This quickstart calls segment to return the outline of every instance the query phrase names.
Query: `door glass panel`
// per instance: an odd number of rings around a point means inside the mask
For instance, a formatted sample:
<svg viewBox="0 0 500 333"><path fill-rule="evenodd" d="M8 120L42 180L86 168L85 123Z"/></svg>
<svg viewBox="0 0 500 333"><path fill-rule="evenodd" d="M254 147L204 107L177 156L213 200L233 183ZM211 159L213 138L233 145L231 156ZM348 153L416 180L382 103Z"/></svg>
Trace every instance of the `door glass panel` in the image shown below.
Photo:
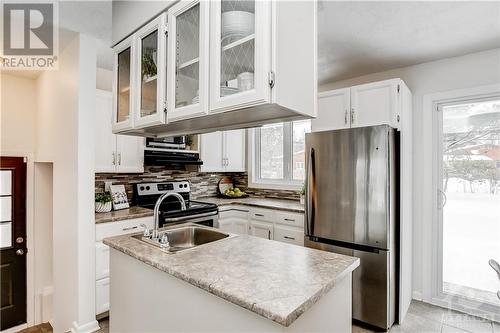
<svg viewBox="0 0 500 333"><path fill-rule="evenodd" d="M265 125L260 130L260 152L261 150L260 159L260 178L265 179L283 179L284 171L284 143L283 139L284 135L284 126L282 122L277 124Z"/></svg>
<svg viewBox="0 0 500 333"><path fill-rule="evenodd" d="M12 171L10 170L1 170L0 173L0 195L10 195L12 190L12 180L11 182L12 175Z"/></svg>
<svg viewBox="0 0 500 333"><path fill-rule="evenodd" d="M0 224L0 248L11 247L12 245L12 223L10 222L3 222L1 223Z"/></svg>
<svg viewBox="0 0 500 333"><path fill-rule="evenodd" d="M12 208L11 210L12 204L12 196L4 196L0 197L0 210L1 208L0 215L0 222L11 221L12 213Z"/></svg>
<svg viewBox="0 0 500 333"><path fill-rule="evenodd" d="M296 121L292 123L292 127L293 131L292 136L292 155L292 176L293 180L298 180L303 181L305 178L305 134L311 131L311 120L303 120L301 121Z"/></svg>
<svg viewBox="0 0 500 333"><path fill-rule="evenodd" d="M176 71L175 104L176 108L188 105L199 103L199 43L200 21L200 5L198 4L178 16L176 20Z"/></svg>
<svg viewBox="0 0 500 333"><path fill-rule="evenodd" d="M130 64L131 52L130 47L118 54L118 73L117 106L118 110L117 115L117 122L121 122L129 120L130 110Z"/></svg>
<svg viewBox="0 0 500 333"><path fill-rule="evenodd" d="M157 43L158 39L158 32L156 30L141 40L141 103L140 116L143 117L155 114L157 106L157 55L158 47Z"/></svg>
<svg viewBox="0 0 500 333"><path fill-rule="evenodd" d="M254 61L255 47L255 1L248 1L221 0L221 68L220 97L222 97L249 90L254 89L254 75L255 65Z"/></svg>
<svg viewBox="0 0 500 333"><path fill-rule="evenodd" d="M491 258L500 263L500 99L442 106L443 121L442 126L443 141L442 172L443 177L442 192L443 261L442 266L443 275L442 288L444 293L500 306L500 301L496 294L499 289L499 277L488 263Z"/></svg>

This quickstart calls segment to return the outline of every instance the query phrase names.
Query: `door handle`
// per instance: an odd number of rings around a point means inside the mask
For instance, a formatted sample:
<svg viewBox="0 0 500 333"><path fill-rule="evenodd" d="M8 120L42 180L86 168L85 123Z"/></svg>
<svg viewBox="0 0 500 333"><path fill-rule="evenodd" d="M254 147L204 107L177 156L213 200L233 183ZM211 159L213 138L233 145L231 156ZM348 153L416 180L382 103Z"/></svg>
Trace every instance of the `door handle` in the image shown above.
<svg viewBox="0 0 500 333"><path fill-rule="evenodd" d="M23 253L25 253L23 249L19 249L15 251L16 255L21 256L25 254Z"/></svg>
<svg viewBox="0 0 500 333"><path fill-rule="evenodd" d="M296 239L294 237L284 236L285 239L294 240Z"/></svg>
<svg viewBox="0 0 500 333"><path fill-rule="evenodd" d="M351 108L351 124L354 124L355 117L354 119L355 112L355 109L353 108Z"/></svg>
<svg viewBox="0 0 500 333"><path fill-rule="evenodd" d="M349 124L348 123L348 111L349 110L345 109L345 116L344 114L345 125Z"/></svg>
<svg viewBox="0 0 500 333"><path fill-rule="evenodd" d="M136 229L139 227L137 226L134 226L130 227L122 228L123 231L127 231Z"/></svg>
<svg viewBox="0 0 500 333"><path fill-rule="evenodd" d="M115 165L116 165L116 155L113 151L112 156L112 164Z"/></svg>
<svg viewBox="0 0 500 333"><path fill-rule="evenodd" d="M307 235L311 235L313 231L314 225L314 197L316 189L315 164L315 152L314 148L311 148L308 158L307 165L306 190L305 216L306 216L305 226L306 230L305 231Z"/></svg>
<svg viewBox="0 0 500 333"><path fill-rule="evenodd" d="M440 204L440 205L439 209L443 209L445 206L447 202L447 197L445 192L440 189L438 189L438 200Z"/></svg>
<svg viewBox="0 0 500 333"><path fill-rule="evenodd" d="M271 238L271 232L272 231L268 230L268 239L271 240L270 236Z"/></svg>
<svg viewBox="0 0 500 333"><path fill-rule="evenodd" d="M121 153L118 153L118 165L121 165Z"/></svg>

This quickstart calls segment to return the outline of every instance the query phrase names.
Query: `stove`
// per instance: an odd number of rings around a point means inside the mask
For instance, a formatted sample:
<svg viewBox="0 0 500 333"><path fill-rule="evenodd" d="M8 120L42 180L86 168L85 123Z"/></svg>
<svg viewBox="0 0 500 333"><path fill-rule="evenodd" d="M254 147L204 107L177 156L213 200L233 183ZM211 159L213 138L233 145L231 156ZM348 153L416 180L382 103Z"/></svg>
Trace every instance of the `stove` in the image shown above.
<svg viewBox="0 0 500 333"><path fill-rule="evenodd" d="M133 203L141 207L153 209L159 197L166 192L175 192L179 194L184 198L186 205L186 210L181 210L181 205L178 199L172 196L165 199L160 207L159 226L161 227L174 224L190 222L218 228L218 208L216 204L202 202L191 200L190 185L188 181L174 181L172 182L160 182L138 183L134 185Z"/></svg>

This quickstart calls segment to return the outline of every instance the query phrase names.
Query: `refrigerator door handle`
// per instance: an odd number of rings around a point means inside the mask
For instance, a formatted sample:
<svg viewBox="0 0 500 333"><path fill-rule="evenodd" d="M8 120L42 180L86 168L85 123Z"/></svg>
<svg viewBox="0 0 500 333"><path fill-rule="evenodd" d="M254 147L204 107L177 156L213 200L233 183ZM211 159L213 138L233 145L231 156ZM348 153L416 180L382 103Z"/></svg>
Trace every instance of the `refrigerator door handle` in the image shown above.
<svg viewBox="0 0 500 333"><path fill-rule="evenodd" d="M306 231L306 235L311 235L313 230L314 216L314 208L315 204L314 199L314 194L316 189L315 164L315 149L311 147L309 155L309 162L307 165L306 191L306 202L305 207L306 223L305 227Z"/></svg>

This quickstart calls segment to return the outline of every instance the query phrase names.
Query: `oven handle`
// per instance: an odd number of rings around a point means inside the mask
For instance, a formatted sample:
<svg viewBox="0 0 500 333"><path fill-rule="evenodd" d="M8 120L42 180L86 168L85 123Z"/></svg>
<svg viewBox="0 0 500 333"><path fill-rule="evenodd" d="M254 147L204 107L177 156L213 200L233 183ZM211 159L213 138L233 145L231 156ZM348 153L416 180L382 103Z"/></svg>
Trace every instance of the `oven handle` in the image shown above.
<svg viewBox="0 0 500 333"><path fill-rule="evenodd" d="M164 220L165 224L169 223L173 223L183 221L187 221L204 217L213 216L218 215L218 211L214 212L203 213L194 215L189 215L180 217L172 218L165 218Z"/></svg>

